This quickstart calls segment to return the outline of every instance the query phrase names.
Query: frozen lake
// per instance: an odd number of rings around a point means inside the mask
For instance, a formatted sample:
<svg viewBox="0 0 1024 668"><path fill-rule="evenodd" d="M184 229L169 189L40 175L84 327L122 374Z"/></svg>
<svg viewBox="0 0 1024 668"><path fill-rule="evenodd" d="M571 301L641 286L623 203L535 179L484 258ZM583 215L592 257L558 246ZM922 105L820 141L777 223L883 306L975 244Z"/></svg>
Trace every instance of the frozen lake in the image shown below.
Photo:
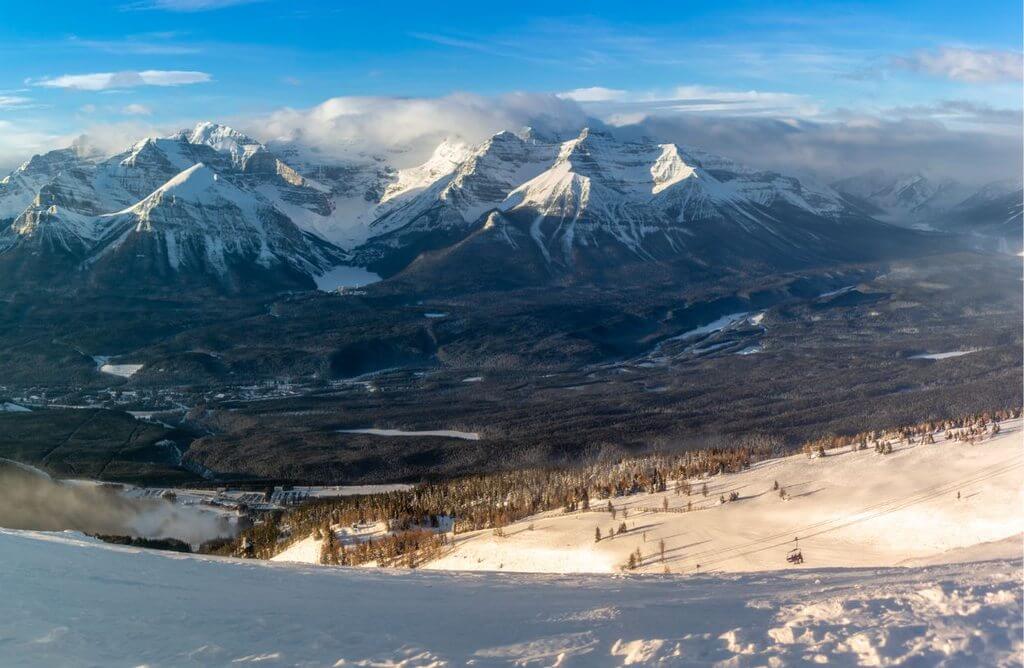
<svg viewBox="0 0 1024 668"><path fill-rule="evenodd" d="M466 440L480 440L480 434L473 432L467 432L452 430L409 431L393 429L382 429L368 428L366 429L346 429L338 430L338 433L366 434L389 437L430 436L445 437Z"/></svg>
<svg viewBox="0 0 1024 668"><path fill-rule="evenodd" d="M908 359L917 359L938 360L957 357L980 351L980 349L968 349L970 350L949 351L951 352L921 354L912 356Z"/></svg>
<svg viewBox="0 0 1024 668"><path fill-rule="evenodd" d="M362 287L380 281L380 276L362 267L339 265L319 276L314 278L318 291L331 292L340 288L347 288Z"/></svg>

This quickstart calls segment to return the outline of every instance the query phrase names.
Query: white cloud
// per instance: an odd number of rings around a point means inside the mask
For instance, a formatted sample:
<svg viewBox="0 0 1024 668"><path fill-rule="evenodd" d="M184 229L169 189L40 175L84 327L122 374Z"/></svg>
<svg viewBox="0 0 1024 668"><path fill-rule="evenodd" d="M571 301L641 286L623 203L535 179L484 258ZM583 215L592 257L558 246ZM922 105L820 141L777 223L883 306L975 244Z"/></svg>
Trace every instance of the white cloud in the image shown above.
<svg viewBox="0 0 1024 668"><path fill-rule="evenodd" d="M146 105L138 103L133 103L127 105L121 109L121 113L127 115L152 115L152 109Z"/></svg>
<svg viewBox="0 0 1024 668"><path fill-rule="evenodd" d="M46 132L30 124L17 123L10 121L0 120L0 170L7 171L33 155L55 147L60 140L58 136Z"/></svg>
<svg viewBox="0 0 1024 668"><path fill-rule="evenodd" d="M893 58L892 63L895 67L969 83L1015 82L1020 83L1024 75L1024 67L1021 53L1016 51L998 50L983 50L955 47L945 47L930 51L919 51L911 55Z"/></svg>
<svg viewBox="0 0 1024 668"><path fill-rule="evenodd" d="M593 87L579 88L559 93L558 97L579 102L603 102L621 100L627 95L626 91L618 89L614 89L598 86Z"/></svg>
<svg viewBox="0 0 1024 668"><path fill-rule="evenodd" d="M995 132L988 126L952 127L939 120L901 116L894 109L884 116L860 114L818 120L693 114L681 114L650 117L638 124L617 129L624 137L646 137L702 148L757 167L795 173L810 171L830 179L848 176L879 167L895 172L923 171L977 184L997 179L1018 178L1022 168L1020 125L1012 126L1013 136L1008 138L1006 126Z"/></svg>
<svg viewBox="0 0 1024 668"><path fill-rule="evenodd" d="M1021 109L999 109L958 99L927 105L877 110L871 113L838 111L807 118L790 112L813 103L799 96L757 91L724 91L686 85L663 91L632 92L621 101L581 103L554 95L520 93L491 97L459 93L437 98L337 97L309 109L281 109L265 116L205 119L180 119L172 124L150 124L144 116L133 116L131 121L60 130L63 136L55 136L50 128L28 119L0 127L0 166L16 165L38 151L68 145L81 131L87 133L89 145L106 154L114 154L144 136L165 136L198 120L224 121L264 141L294 138L321 152L324 158L386 154L398 167L420 163L446 136L476 143L499 131L531 126L566 138L585 126L608 128L626 138L648 137L706 149L752 165L787 172L814 171L834 178L881 166L894 171L924 171L977 183L1016 176L1021 172Z"/></svg>
<svg viewBox="0 0 1024 668"><path fill-rule="evenodd" d="M0 94L0 109L8 109L28 106L32 104L33 100L30 98L18 95L14 95Z"/></svg>
<svg viewBox="0 0 1024 668"><path fill-rule="evenodd" d="M332 98L311 109L283 109L264 117L247 119L240 122L243 128L261 139L300 139L332 155L345 155L353 152L400 151L403 159L412 163L422 159L444 137L460 138L469 142L478 142L499 131L529 126L548 131L577 130L587 123L587 116L577 103L551 95L519 93L490 97L458 93L438 98L355 97Z"/></svg>
<svg viewBox="0 0 1024 668"><path fill-rule="evenodd" d="M212 78L208 73L196 71L145 70L147 71L128 71L108 73L95 73L72 75L65 75L28 82L35 86L93 91L128 88L142 86L175 86L210 82Z"/></svg>

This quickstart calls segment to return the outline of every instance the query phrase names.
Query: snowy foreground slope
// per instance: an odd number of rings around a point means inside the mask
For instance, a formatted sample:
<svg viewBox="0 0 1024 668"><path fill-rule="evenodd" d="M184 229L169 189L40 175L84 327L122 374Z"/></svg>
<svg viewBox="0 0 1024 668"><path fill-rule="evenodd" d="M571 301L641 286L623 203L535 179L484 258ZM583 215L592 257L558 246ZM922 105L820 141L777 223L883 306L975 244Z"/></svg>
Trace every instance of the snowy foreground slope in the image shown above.
<svg viewBox="0 0 1024 668"><path fill-rule="evenodd" d="M941 559L941 553L1018 536L1024 529L1024 491L1020 483L1024 469L1021 420L1003 422L1001 434L972 445L937 436L935 444L895 444L893 454L881 455L870 449L850 452L843 448L813 460L803 455L762 462L741 473L713 477L693 483L693 495L647 494L615 499L616 521L608 512L548 513L507 527L502 538L487 530L459 539L453 552L428 568L566 572L606 572L619 570L636 548L642 553L641 570L660 572L667 566L674 572L774 570L788 566L784 558L798 536L806 567L894 566L918 558ZM625 509L628 533L607 539L608 532L622 522ZM737 492L738 500L720 505L719 498ZM784 501L773 488L776 481L789 497ZM1014 540L1010 555L1020 555L1020 543ZM671 512L692 502L693 512ZM606 537L595 543L597 526ZM661 559L660 540L665 542L665 559ZM700 490L705 482L709 492L705 499ZM662 511L667 498L670 512Z"/></svg>
<svg viewBox="0 0 1024 668"><path fill-rule="evenodd" d="M827 662L831 665L1020 666L1022 606L1019 563L1011 560L897 569L827 569L736 575L670 575L586 576L413 572L317 567L197 557L111 546L71 535L0 530L0 664L26 666L301 665L305 666L584 665L780 666Z"/></svg>
<svg viewBox="0 0 1024 668"><path fill-rule="evenodd" d="M620 571L634 551L640 549L639 571L656 573L744 572L793 568L784 560L796 536L805 559L802 568L898 566L926 559L929 563L971 559L972 555L1013 557L1021 554L1019 536L1024 530L1024 488L1024 439L1020 419L1001 422L1001 432L970 445L935 434L935 444L893 443L893 453L883 455L872 450L832 449L822 458L799 455L761 462L742 472L691 480L692 495L676 494L670 481L668 492L614 498L615 518L607 511L607 500L592 501L591 511L570 513L555 511L530 517L504 528L501 536L490 530L457 535L449 553L424 567L433 569L565 573L607 573ZM309 537L289 547L274 559L311 563L320 560L320 542ZM628 531L609 538L625 522ZM736 501L719 503L733 493L739 495ZM347 541L347 527L337 537ZM594 541L598 527L603 539Z"/></svg>

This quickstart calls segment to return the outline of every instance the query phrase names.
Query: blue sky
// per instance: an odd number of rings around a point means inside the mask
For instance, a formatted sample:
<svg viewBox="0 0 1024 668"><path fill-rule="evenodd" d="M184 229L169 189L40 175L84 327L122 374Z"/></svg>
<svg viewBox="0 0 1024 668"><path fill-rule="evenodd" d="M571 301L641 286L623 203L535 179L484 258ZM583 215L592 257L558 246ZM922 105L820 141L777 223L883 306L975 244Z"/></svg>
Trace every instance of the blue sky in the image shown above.
<svg viewBox="0 0 1024 668"><path fill-rule="evenodd" d="M995 117L977 115L978 109L1005 113L1020 108L1021 3L1017 0L961 2L654 2L367 2L333 3L304 0L128 0L107 2L49 1L43 4L5 2L0 23L0 156L27 151L98 125L169 126L204 118L227 119L271 114L282 108L308 109L330 98L354 96L438 97L460 92L492 96L518 91L572 97L593 113L622 122L651 113L726 113L826 120L862 115L927 117L949 124L986 125Z"/></svg>

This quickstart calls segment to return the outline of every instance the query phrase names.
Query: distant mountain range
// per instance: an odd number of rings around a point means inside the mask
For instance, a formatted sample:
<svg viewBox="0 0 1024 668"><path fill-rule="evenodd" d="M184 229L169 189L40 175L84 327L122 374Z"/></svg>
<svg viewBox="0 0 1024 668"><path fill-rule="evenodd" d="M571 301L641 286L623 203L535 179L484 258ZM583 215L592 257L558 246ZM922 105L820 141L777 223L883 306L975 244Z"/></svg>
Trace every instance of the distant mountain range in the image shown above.
<svg viewBox="0 0 1024 668"><path fill-rule="evenodd" d="M875 215L883 220L925 228L989 235L1020 244L1022 222L1021 205L1024 200L1024 190L1020 180L1005 180L988 183L979 188L966 186L954 180L930 178L921 173L907 174L891 173L878 169L832 183L835 189L852 201L859 202Z"/></svg>
<svg viewBox="0 0 1024 668"><path fill-rule="evenodd" d="M928 179L873 173L827 185L758 170L692 148L646 141L631 142L585 128L575 137L542 136L529 130L499 133L477 146L445 140L424 164L399 170L381 155L326 160L316 149L296 142L266 145L223 125L203 123L170 136L146 138L114 156L96 156L78 145L34 157L0 181L0 284L136 289L191 286L231 291L310 289L341 264L364 268L386 277L399 274L443 282L453 279L519 284L562 280L601 281L620 275L624 269L657 263L683 274L789 268L815 262L870 260L919 239L912 232L876 219L935 223L936 229L978 225L978 231L1010 234L1012 216L1020 217L1020 185L991 184L974 193Z"/></svg>

